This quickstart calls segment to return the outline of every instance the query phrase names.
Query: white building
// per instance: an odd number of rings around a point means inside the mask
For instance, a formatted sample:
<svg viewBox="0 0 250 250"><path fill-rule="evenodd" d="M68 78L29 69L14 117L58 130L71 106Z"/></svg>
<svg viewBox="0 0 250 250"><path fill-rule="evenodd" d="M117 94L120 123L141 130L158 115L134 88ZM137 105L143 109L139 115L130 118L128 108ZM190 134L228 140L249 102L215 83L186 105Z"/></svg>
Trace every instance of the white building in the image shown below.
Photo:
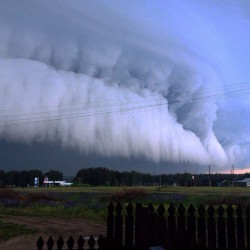
<svg viewBox="0 0 250 250"><path fill-rule="evenodd" d="M64 181L50 181L47 176L46 178L45 176L44 181L45 182L43 182L46 187L49 186L71 186L73 183L68 182Z"/></svg>
<svg viewBox="0 0 250 250"><path fill-rule="evenodd" d="M233 181L234 185L237 186L245 186L250 187L250 178L246 178L242 180Z"/></svg>

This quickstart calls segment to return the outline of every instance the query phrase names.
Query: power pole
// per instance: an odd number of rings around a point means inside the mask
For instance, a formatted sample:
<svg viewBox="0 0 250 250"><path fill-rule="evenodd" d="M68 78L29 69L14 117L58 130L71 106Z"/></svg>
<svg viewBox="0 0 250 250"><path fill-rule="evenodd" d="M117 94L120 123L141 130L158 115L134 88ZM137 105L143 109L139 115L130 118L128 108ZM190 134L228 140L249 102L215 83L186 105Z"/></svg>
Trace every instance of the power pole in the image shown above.
<svg viewBox="0 0 250 250"><path fill-rule="evenodd" d="M232 185L233 187L234 174L234 163L232 166L232 172L231 170L232 174Z"/></svg>
<svg viewBox="0 0 250 250"><path fill-rule="evenodd" d="M184 174L185 181L184 179L185 183L185 188L187 186L186 173L186 169L185 171L185 176Z"/></svg>
<svg viewBox="0 0 250 250"><path fill-rule="evenodd" d="M210 173L210 164L209 166L209 185L211 188L211 184Z"/></svg>

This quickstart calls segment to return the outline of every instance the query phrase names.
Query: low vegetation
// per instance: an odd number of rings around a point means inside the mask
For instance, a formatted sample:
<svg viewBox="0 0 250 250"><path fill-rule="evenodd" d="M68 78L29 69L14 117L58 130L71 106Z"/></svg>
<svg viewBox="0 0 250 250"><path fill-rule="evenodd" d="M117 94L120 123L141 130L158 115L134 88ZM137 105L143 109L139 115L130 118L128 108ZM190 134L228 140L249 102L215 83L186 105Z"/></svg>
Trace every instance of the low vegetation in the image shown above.
<svg viewBox="0 0 250 250"><path fill-rule="evenodd" d="M141 187L135 188L113 187L89 187L39 188L11 189L11 188L0 188L0 214L39 216L68 217L98 220L105 222L107 213L107 206L110 201L115 202L120 202L124 204L140 202L145 205L151 202L156 206L162 203L167 205L171 203L188 205L191 203L195 206L199 206L201 203L206 205L211 204L240 205L245 206L250 203L250 194L248 188L238 187L182 187Z"/></svg>
<svg viewBox="0 0 250 250"><path fill-rule="evenodd" d="M130 202L136 202L141 201L145 198L147 193L145 189L139 188L126 188L128 189L123 189L116 192L100 198L100 201L117 202L127 203Z"/></svg>
<svg viewBox="0 0 250 250"><path fill-rule="evenodd" d="M132 203L140 202L144 205L151 203L156 207L162 202L166 208L171 202L175 205L182 203L186 206L192 203L197 208L200 204L209 205L217 205L221 204L228 205L236 205L240 204L244 207L250 203L250 195L249 188L245 187L153 187L99 187L93 187L86 186L82 187L24 188L7 188L9 187L0 188L0 216L9 215L19 215L45 217L78 218L105 222L107 214L107 207L110 201L115 202L121 202L124 206L131 202ZM21 234L27 234L34 233L34 230L28 229L22 226L3 223L0 219L0 238L5 239Z"/></svg>
<svg viewBox="0 0 250 250"><path fill-rule="evenodd" d="M31 229L26 227L25 226L12 223L4 223L4 222L0 220L0 237L1 241L6 241L10 239L11 238L21 235L34 234L37 232L35 229Z"/></svg>

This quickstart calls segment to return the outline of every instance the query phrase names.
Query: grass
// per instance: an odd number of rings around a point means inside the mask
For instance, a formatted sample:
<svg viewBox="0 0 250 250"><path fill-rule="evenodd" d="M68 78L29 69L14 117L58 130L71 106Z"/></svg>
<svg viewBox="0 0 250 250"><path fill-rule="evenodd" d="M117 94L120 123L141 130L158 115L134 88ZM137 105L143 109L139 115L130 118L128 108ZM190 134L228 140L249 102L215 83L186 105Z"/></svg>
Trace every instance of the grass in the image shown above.
<svg viewBox="0 0 250 250"><path fill-rule="evenodd" d="M107 214L107 206L110 201L126 203L130 202L134 203L140 201L144 206L152 202L156 207L161 203L166 205L172 203L175 205L182 203L186 205L192 204L197 207L201 204L211 205L227 204L236 205L241 204L243 207L250 203L250 190L246 187L141 187L137 188L125 187L58 187L56 188L26 188L22 189L18 188L9 190L1 190L0 195L0 203L2 198L0 205L0 214L36 216L71 217L103 221L105 222Z"/></svg>
<svg viewBox="0 0 250 250"><path fill-rule="evenodd" d="M82 192L82 189L78 189L78 193L74 187L74 189L56 188L50 188L46 189L40 188L42 189L4 189L0 190L0 214L35 216L40 216L67 217L80 218L105 221L107 202L101 202L100 197L103 193L91 191L89 192Z"/></svg>
<svg viewBox="0 0 250 250"><path fill-rule="evenodd" d="M167 207L171 202L175 205L182 203L186 206L192 203L197 208L200 204L209 205L217 205L221 204L226 205L230 204L235 205L241 204L243 207L250 203L250 189L246 187L140 187L136 188L126 187L59 187L55 188L30 188L0 189L0 215L19 215L45 217L74 218L103 221L105 224L107 213L107 207L110 201L116 202L119 201L126 205L130 202L134 203L140 202L144 205L148 205L151 201L156 209L161 202ZM26 234L34 234L36 231L17 224L5 223L0 220L0 239L7 240L15 236Z"/></svg>
<svg viewBox="0 0 250 250"><path fill-rule="evenodd" d="M25 226L12 223L5 223L0 220L0 240L2 241L6 241L14 237L21 235L31 235L37 233L37 232L35 229L31 229L26 227Z"/></svg>

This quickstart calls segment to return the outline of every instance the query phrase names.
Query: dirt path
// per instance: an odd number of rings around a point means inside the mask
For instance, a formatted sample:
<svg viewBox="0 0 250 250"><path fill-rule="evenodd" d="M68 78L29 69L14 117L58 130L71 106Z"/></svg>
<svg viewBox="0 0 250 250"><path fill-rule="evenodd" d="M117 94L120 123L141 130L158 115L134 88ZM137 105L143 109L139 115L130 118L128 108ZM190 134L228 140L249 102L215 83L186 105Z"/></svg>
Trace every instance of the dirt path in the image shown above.
<svg viewBox="0 0 250 250"><path fill-rule="evenodd" d="M56 241L61 234L66 242L70 235L76 240L78 239L80 235L87 237L91 235L98 238L101 234L106 236L106 226L103 222L99 222L80 219L62 218L64 219L54 218L42 218L38 217L18 216L4 216L0 218L3 222L7 222L12 223L24 225L29 228L34 228L39 232L34 235L29 235L19 236L12 239L6 242L0 242L0 249L3 250L13 249L16 250L36 250L36 242L40 234L46 241L51 234Z"/></svg>

